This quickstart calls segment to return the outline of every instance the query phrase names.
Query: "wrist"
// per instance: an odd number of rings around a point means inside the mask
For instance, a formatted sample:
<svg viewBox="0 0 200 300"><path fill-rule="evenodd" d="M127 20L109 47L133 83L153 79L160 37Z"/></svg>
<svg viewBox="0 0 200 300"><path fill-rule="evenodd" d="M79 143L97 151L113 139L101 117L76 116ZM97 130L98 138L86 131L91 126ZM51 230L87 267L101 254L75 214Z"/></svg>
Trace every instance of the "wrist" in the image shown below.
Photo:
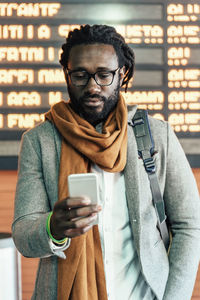
<svg viewBox="0 0 200 300"><path fill-rule="evenodd" d="M58 239L54 238L51 232L50 225L51 217L53 213L54 212L50 212L47 218L46 226L46 230L48 234L48 235L53 242L54 244L59 246L65 244L67 242L68 238L66 237L62 239Z"/></svg>

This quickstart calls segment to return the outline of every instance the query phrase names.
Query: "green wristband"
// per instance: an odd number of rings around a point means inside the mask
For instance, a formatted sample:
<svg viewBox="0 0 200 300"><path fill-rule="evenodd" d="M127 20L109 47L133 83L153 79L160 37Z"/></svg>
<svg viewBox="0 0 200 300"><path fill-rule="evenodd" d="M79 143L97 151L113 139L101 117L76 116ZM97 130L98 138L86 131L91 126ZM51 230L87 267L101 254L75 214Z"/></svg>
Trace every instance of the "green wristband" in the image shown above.
<svg viewBox="0 0 200 300"><path fill-rule="evenodd" d="M47 232L52 241L56 243L57 244L61 245L65 243L68 239L67 237L61 240L56 240L52 235L50 229L50 220L53 213L54 212L50 212L47 218L46 227Z"/></svg>

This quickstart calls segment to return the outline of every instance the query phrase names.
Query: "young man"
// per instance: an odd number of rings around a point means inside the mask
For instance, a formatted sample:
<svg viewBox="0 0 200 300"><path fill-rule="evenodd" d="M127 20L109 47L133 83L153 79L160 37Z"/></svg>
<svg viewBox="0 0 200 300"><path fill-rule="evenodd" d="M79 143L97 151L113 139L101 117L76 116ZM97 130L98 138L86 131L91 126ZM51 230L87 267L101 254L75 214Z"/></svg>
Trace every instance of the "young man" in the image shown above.
<svg viewBox="0 0 200 300"><path fill-rule="evenodd" d="M126 87L133 74L134 66L134 54L122 37L112 27L100 25L86 25L69 33L60 61L65 74L70 98L69 102L59 102L46 115L46 121L23 135L19 164L19 173L16 193L15 216L13 227L13 238L18 249L25 257L40 257L40 262L33 299L64 300L107 300L143 300L189 300L191 297L199 261L200 245L200 203L195 181L188 163L177 139L168 123L150 118L150 124L156 150L154 157L160 186L164 199L167 217L172 237L171 247L168 254L158 231L156 212L152 202L152 195L148 178L142 160L138 157L137 146L132 127L128 125L138 108L134 106L128 111L120 91L121 85ZM69 198L67 180L69 174L83 173L94 172L99 176L101 205L92 205L90 200L85 197ZM93 224L98 215L98 226Z"/></svg>

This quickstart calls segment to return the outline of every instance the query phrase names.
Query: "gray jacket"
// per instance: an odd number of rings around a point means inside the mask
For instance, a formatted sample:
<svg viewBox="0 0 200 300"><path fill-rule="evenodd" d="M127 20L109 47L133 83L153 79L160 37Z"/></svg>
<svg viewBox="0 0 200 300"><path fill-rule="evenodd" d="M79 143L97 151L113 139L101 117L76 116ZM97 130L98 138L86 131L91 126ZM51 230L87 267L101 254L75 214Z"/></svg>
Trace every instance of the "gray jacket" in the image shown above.
<svg viewBox="0 0 200 300"><path fill-rule="evenodd" d="M144 168L142 160L138 158L137 147L132 127L128 125L128 145L127 162L124 172L129 215L136 248L145 280L149 285L159 300L189 300L191 297L198 267L200 251L200 201L194 177L180 145L174 133L167 122L150 118L150 124L155 143L155 149L159 152L154 156L161 190L164 196L167 217L171 227L172 239L172 245L168 256L156 226L157 218L152 202L152 197L148 177ZM58 198L58 185L59 165L61 146L61 138L57 130L48 120L40 125L26 132L23 136L19 161L19 170L15 203L15 213L13 225L13 237L17 248L25 257L39 257L40 259L33 300L55 300L57 296L57 256L52 253L48 241L48 236L46 230L46 220L48 213L53 207ZM136 110L135 106L129 113L129 120L131 120Z"/></svg>

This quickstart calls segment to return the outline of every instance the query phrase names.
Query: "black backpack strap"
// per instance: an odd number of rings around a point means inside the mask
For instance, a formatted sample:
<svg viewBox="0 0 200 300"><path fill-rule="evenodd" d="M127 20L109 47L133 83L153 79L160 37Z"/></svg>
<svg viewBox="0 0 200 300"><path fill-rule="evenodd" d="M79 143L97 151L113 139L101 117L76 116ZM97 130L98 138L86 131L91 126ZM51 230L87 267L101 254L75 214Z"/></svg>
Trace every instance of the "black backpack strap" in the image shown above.
<svg viewBox="0 0 200 300"><path fill-rule="evenodd" d="M165 212L164 201L161 193L159 184L158 179L156 173L156 168L153 156L154 152L154 142L152 137L148 118L148 114L146 110L137 110L132 120L132 123L129 123L133 128L136 139L138 150L139 155L143 160L144 166L149 178L152 195L153 201L154 206L156 211L158 222L158 226L160 233L161 237L163 240L166 250L168 250L170 241L169 234L166 222L166 217Z"/></svg>

